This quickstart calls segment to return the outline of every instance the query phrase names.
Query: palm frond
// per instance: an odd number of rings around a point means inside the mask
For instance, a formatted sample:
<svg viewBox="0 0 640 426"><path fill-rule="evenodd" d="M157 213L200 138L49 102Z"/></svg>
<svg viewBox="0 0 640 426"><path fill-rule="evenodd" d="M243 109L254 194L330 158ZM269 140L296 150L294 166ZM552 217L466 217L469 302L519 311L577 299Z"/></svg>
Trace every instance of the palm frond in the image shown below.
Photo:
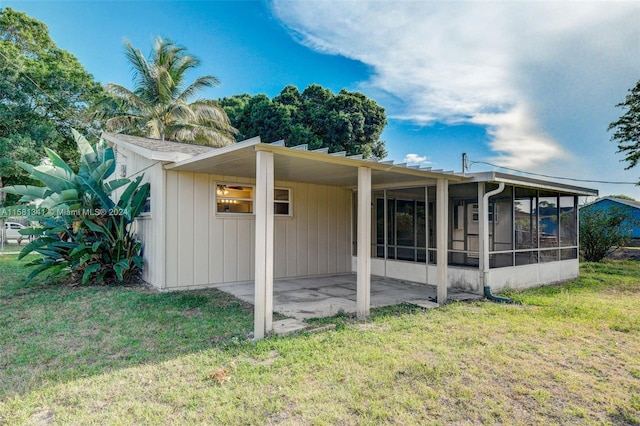
<svg viewBox="0 0 640 426"><path fill-rule="evenodd" d="M149 82L150 70L149 64L143 54L139 49L134 48L128 40L125 40L125 55L131 65L131 70L135 88L136 87L147 87Z"/></svg>
<svg viewBox="0 0 640 426"><path fill-rule="evenodd" d="M140 130L145 126L143 125L146 120L144 117L133 115L119 115L121 116L112 117L106 121L106 127L108 131L117 132L125 132L129 134L140 136L144 136L145 134L144 130Z"/></svg>
<svg viewBox="0 0 640 426"><path fill-rule="evenodd" d="M206 88L215 87L220 86L220 81L217 77L210 75L199 77L186 88L185 88L181 94L179 94L178 99L184 100L186 102L200 91Z"/></svg>
<svg viewBox="0 0 640 426"><path fill-rule="evenodd" d="M147 102L135 93L131 91L123 86L111 83L106 85L107 91L118 100L122 102L124 108L131 109L135 109L142 110L148 106Z"/></svg>

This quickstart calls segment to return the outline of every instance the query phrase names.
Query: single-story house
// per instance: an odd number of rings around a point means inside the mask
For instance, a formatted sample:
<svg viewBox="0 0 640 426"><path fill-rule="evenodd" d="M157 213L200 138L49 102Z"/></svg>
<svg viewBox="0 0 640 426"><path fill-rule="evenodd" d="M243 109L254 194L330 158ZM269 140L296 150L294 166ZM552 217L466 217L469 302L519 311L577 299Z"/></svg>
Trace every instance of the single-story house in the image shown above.
<svg viewBox="0 0 640 426"><path fill-rule="evenodd" d="M580 211L608 211L615 209L621 214L625 215L627 218L623 226L628 229L630 233L630 237L636 239L640 238L640 202L636 201L617 198L616 197L606 196L584 205L580 207Z"/></svg>
<svg viewBox="0 0 640 426"><path fill-rule="evenodd" d="M371 275L388 277L437 287L437 303L446 303L448 288L462 288L482 294L485 285L496 291L506 288L524 288L571 279L578 275L578 196L597 196L596 190L497 172L459 173L408 166L387 161L373 161L324 150L308 151L305 146L285 147L283 142L262 143L258 137L220 149L107 133L101 136L115 147L118 174L131 178L143 172L150 185L150 210L137 220L137 232L143 244L145 266L143 279L160 290L194 289L226 283L255 281L255 339L272 330L273 282L276 278L316 276L350 273L357 273L357 309L359 317L369 314Z"/></svg>

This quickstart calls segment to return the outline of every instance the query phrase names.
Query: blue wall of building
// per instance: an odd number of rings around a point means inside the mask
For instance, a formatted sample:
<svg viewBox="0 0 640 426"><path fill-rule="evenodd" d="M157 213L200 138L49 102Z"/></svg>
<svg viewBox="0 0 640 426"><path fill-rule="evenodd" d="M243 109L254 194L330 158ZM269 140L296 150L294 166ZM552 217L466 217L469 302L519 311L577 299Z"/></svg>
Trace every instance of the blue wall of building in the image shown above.
<svg viewBox="0 0 640 426"><path fill-rule="evenodd" d="M609 199L602 199L588 205L584 206L580 209L581 214L585 211L589 210L596 211L607 211L613 208L617 208L619 212L624 213L629 216L628 223L626 224L631 230L631 238L640 238L640 207L635 207Z"/></svg>

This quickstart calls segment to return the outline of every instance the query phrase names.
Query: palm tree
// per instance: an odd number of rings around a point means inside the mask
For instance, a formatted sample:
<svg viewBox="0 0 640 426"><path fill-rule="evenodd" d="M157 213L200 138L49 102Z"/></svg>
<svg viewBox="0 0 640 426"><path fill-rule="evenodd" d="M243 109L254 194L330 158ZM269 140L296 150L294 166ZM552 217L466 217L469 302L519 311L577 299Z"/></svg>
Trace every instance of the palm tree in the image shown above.
<svg viewBox="0 0 640 426"><path fill-rule="evenodd" d="M171 40L158 37L155 41L148 61L141 52L125 40L125 54L132 67L134 86L133 91L117 84L109 83L106 87L111 96L98 106L100 117L107 118L106 126L109 131L114 131L163 140L168 139L176 141L215 146L225 146L235 142L234 136L238 131L232 127L224 110L214 100L199 99L189 103L196 93L205 88L219 86L219 81L215 76L209 75L196 78L192 83L184 87L185 72L200 65L199 59L187 53L185 48L174 44Z"/></svg>

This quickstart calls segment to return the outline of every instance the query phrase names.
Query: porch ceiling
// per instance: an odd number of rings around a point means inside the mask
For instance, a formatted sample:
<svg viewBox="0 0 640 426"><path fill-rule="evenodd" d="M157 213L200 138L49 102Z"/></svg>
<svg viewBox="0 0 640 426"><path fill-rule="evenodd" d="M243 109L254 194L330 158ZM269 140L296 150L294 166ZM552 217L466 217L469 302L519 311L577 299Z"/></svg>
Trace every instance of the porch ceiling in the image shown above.
<svg viewBox="0 0 640 426"><path fill-rule="evenodd" d="M256 170L255 159L258 150L274 153L274 179L278 180L350 187L357 187L358 177L358 167L364 166L372 169L372 186L424 185L439 178L444 178L455 181L463 181L469 179L451 172L445 172L438 170L422 169L359 159L268 144L257 143L248 141L207 153L179 162L165 166L167 170L207 173L254 178Z"/></svg>

